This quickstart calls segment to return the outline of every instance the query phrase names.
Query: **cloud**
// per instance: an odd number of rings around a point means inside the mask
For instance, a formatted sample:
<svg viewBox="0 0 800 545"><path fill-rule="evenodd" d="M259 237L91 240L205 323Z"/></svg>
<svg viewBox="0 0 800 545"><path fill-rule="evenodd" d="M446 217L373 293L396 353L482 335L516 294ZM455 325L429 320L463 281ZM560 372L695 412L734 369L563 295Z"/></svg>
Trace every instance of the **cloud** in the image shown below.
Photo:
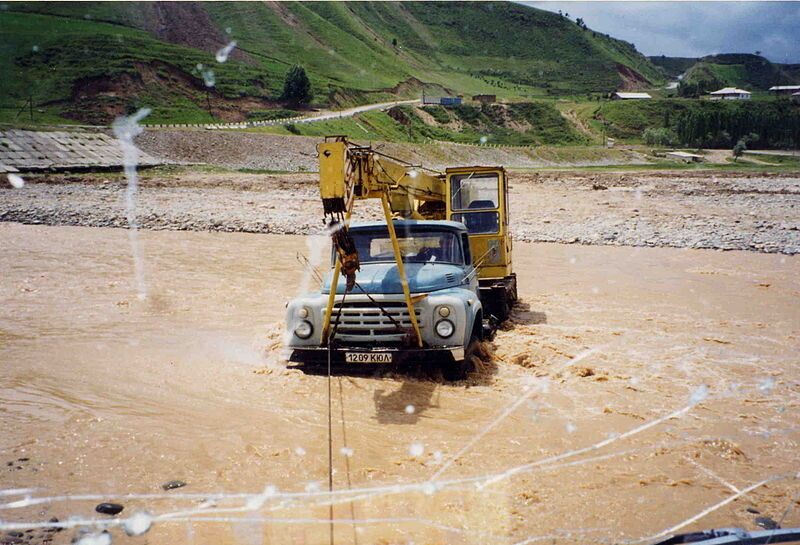
<svg viewBox="0 0 800 545"><path fill-rule="evenodd" d="M758 51L773 62L800 63L799 37L800 33L800 2L766 1L718 2L670 1L575 1L532 1L519 3L554 12L561 10L572 18L581 17L591 29L635 44L638 50L647 55L662 55L678 57L697 57L717 53L751 53Z"/></svg>

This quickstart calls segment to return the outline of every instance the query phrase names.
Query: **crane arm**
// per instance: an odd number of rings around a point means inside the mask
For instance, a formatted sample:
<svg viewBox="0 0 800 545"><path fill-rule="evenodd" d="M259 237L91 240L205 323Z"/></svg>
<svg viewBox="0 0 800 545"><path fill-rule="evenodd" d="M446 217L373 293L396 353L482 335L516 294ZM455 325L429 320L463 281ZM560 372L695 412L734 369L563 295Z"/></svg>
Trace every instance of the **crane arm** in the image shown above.
<svg viewBox="0 0 800 545"><path fill-rule="evenodd" d="M414 219L432 218L437 214L444 215L446 186L443 174L392 158L369 147L361 147L350 142L343 136L328 137L318 147L320 166L320 191L323 202L324 215L338 257L334 272L322 336L323 342L327 340L339 273L344 274L348 293L355 285L355 275L360 266L357 249L348 231L348 225L355 199L380 199L391 240L416 343L422 347L422 341L396 235L392 223L393 215Z"/></svg>

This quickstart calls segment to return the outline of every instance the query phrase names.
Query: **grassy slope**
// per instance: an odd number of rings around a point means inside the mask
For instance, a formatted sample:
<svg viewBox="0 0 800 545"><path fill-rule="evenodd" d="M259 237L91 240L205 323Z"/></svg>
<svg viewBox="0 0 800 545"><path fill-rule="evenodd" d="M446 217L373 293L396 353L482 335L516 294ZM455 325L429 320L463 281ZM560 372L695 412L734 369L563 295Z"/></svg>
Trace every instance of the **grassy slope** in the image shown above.
<svg viewBox="0 0 800 545"><path fill-rule="evenodd" d="M716 86L723 87L730 86L737 87L752 91L757 90L765 90L774 85L787 85L793 83L792 76L786 73L781 66L773 63L762 57L749 54L724 54L713 56L705 57L687 71L684 79L688 84L703 80L711 82Z"/></svg>
<svg viewBox="0 0 800 545"><path fill-rule="evenodd" d="M227 29L257 65L233 62L217 65L208 53L158 41L145 31L158 23L153 5L130 2L46 2L38 3L11 3L0 15L0 73L4 98L17 105L35 81L36 105L68 98L76 78L135 72L134 63L159 61L199 77L194 67L199 63L215 67L218 92L224 96L277 96L289 64L305 65L318 101L332 99L341 104L356 104L388 98L385 90L411 78L441 85L463 94L490 93L510 98L528 94L579 94L613 90L621 83L613 63L621 62L656 80L660 73L630 45L578 27L573 22L552 13L510 3L374 2L296 2L273 5L251 2L209 2L202 5L218 30ZM162 121L183 111L183 120L210 117L191 99L153 88L145 90L139 102L168 101L156 112ZM32 46L39 45L39 55L30 54ZM405 92L406 96L419 91L410 86Z"/></svg>
<svg viewBox="0 0 800 545"><path fill-rule="evenodd" d="M256 129L260 131L282 134L297 134L309 136L322 136L332 134L344 134L354 139L379 140L401 142L423 142L429 139L473 144L536 145L587 144L587 139L575 130L571 124L561 116L552 103L542 102L514 103L506 109L498 105L482 107L462 106L430 106L421 108L434 119L425 121L416 108L409 106L399 107L394 115L404 120L400 121L384 112L367 112L354 117L307 124L289 124L282 126ZM512 129L509 124L518 124L519 130Z"/></svg>
<svg viewBox="0 0 800 545"><path fill-rule="evenodd" d="M670 57L662 56L652 56L648 58L651 63L663 69L666 75L671 77L675 77L685 72L698 62L699 58Z"/></svg>
<svg viewBox="0 0 800 545"><path fill-rule="evenodd" d="M1 38L0 53L0 77L3 85L2 106L14 106L32 94L35 104L49 112L62 110L62 105L50 103L63 101L70 97L74 83L78 78L118 77L123 74L138 75L137 63L152 63L167 60L169 64L194 77L197 88L187 88L184 93L172 92L169 88L157 85L147 86L139 99L132 100L129 107L151 106L154 111L148 121L204 122L213 120L201 105L204 94L202 78L197 69L198 63L211 68L217 81L213 91L227 98L236 98L243 94L268 97L281 87L282 81L269 75L276 70L264 70L239 62L216 63L211 54L154 40L148 33L119 25L37 14L1 13L0 18ZM11 110L3 108L0 119L9 117Z"/></svg>

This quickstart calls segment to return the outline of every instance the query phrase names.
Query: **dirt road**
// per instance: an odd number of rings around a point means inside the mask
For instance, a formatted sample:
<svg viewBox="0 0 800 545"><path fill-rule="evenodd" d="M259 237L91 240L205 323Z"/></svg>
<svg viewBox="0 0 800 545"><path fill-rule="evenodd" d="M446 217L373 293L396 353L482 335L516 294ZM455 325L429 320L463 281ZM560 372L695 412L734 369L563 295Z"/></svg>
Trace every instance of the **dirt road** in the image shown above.
<svg viewBox="0 0 800 545"><path fill-rule="evenodd" d="M514 248L522 302L491 346L481 371L464 383L444 384L434 376L362 373L332 377L335 543L645 543L666 532L728 526L756 529L755 517L770 517L787 527L800 525L797 472L800 411L800 309L800 257L687 249L606 247L518 242ZM283 301L308 287L294 256L321 242L311 237L237 233L141 232L147 298L136 299L127 231L121 229L32 226L0 222L0 302L0 427L0 489L36 488L31 497L88 495L2 509L2 521L76 525L89 518L95 530L113 518L93 512L97 502L114 500L126 506L119 519L145 509L155 520L145 537L129 537L111 526L114 543L327 543L329 538L327 480L327 378L285 368L279 357ZM56 533L37 528L24 543L68 543L76 529ZM187 485L164 492L162 485L176 479ZM26 492L16 492L1 502L22 500ZM36 195L60 186L33 187Z"/></svg>

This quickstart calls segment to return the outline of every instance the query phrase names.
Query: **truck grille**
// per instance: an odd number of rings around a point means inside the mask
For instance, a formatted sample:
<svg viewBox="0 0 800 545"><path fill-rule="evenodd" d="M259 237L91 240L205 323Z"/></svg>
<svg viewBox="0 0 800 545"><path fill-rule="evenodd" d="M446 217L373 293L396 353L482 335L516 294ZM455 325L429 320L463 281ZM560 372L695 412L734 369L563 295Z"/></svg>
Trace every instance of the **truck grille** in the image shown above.
<svg viewBox="0 0 800 545"><path fill-rule="evenodd" d="M337 315L341 309L336 339L342 341L364 342L383 341L391 342L400 341L413 328L408 310L404 301L378 301L386 313L367 299L353 301L349 296L343 305L339 302L335 303L331 320L331 328L336 323ZM415 309L415 314L421 330L423 326L420 321L420 310ZM400 332L394 322L405 330Z"/></svg>

